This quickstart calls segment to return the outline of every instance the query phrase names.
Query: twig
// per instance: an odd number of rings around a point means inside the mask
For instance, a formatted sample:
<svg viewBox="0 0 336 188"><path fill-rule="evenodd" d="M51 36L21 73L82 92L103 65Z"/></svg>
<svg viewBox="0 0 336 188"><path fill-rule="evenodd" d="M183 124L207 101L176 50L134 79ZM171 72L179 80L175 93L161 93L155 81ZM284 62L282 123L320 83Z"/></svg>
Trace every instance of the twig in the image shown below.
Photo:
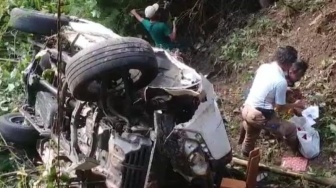
<svg viewBox="0 0 336 188"><path fill-rule="evenodd" d="M12 146L8 145L1 145L0 148L1 148L0 153L3 152L5 152L11 149L16 149Z"/></svg>
<svg viewBox="0 0 336 188"><path fill-rule="evenodd" d="M10 150L10 148L6 141L0 133L0 136L3 142L10 152L14 157L14 159L17 165L18 164L20 163L15 159L20 159L12 150L11 148Z"/></svg>
<svg viewBox="0 0 336 188"><path fill-rule="evenodd" d="M302 178L300 179L309 181L323 185L326 185L331 187L336 185L336 181L335 179L327 178L321 178L315 177L311 175L293 172L293 171L284 170L279 168L268 166L267 166L264 164L259 164L259 168L267 171L279 174L296 178ZM233 156L232 162L235 164L242 166L247 166L248 161L234 157Z"/></svg>
<svg viewBox="0 0 336 188"><path fill-rule="evenodd" d="M0 57L0 61L4 61L8 62L19 63L19 61L11 59L1 58Z"/></svg>
<svg viewBox="0 0 336 188"><path fill-rule="evenodd" d="M216 13L212 16L203 22L201 26L199 27L203 28L202 27L213 19L219 16L222 16L223 11L220 11Z"/></svg>
<svg viewBox="0 0 336 188"><path fill-rule="evenodd" d="M27 173L28 174L34 173L38 171L35 170L27 170L23 171L16 171L5 173L0 174L0 178L8 177L11 176L15 176L23 172Z"/></svg>

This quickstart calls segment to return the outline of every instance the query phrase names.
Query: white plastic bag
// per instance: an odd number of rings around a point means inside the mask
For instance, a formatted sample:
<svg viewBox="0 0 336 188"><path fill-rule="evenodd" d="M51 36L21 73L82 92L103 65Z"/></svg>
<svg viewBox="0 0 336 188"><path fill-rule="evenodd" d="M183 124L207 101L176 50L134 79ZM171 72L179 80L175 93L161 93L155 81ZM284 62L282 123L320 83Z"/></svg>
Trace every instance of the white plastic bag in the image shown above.
<svg viewBox="0 0 336 188"><path fill-rule="evenodd" d="M320 151L320 139L318 131L317 131L313 128L308 129L310 130L298 130L297 133L298 138L300 145L299 150L300 152L305 158L310 159L311 159L319 155Z"/></svg>
<svg viewBox="0 0 336 188"><path fill-rule="evenodd" d="M319 155L320 151L320 139L318 131L316 131L312 126L317 122L313 121L318 117L318 108L313 106L306 109L304 115L301 117L296 116L292 117L289 121L290 121L296 125L297 131L297 136L300 144L299 149L300 153L307 159L311 159Z"/></svg>
<svg viewBox="0 0 336 188"><path fill-rule="evenodd" d="M313 119L309 118L294 116L289 120L289 121L295 124L297 128L297 129L302 130L306 130L312 128L312 124L313 126L316 122Z"/></svg>

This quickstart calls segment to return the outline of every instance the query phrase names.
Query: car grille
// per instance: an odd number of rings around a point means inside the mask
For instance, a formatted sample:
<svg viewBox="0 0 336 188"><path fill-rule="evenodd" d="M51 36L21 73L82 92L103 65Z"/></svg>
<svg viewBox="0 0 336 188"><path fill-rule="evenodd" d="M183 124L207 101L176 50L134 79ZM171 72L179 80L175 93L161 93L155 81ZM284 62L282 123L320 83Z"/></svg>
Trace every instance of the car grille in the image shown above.
<svg viewBox="0 0 336 188"><path fill-rule="evenodd" d="M149 160L151 151L151 147L146 146L142 146L140 150L138 151L132 152L126 155L126 159L123 163L124 168L123 169L123 176L122 187L125 188L130 188L143 187L145 183L146 173L147 173L148 165Z"/></svg>

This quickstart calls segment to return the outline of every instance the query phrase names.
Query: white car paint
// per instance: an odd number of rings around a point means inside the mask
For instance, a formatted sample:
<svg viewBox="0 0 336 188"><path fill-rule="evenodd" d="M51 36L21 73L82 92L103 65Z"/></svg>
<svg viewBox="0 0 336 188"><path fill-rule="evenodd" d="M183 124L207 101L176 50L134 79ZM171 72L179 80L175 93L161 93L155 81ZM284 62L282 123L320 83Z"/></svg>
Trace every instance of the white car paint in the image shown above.
<svg viewBox="0 0 336 188"><path fill-rule="evenodd" d="M186 131L189 138L196 139L197 135L192 132L196 132L200 133L206 144L206 146L214 160L215 159L219 159L227 155L231 150L231 148L223 120L216 102L216 95L212 84L204 77L199 74L192 68L186 65L173 56L171 53L162 49L153 47L154 53L163 52L171 63L174 65L174 71L169 71L169 70L160 72L156 79L148 87L160 87L173 94L177 94L183 92L187 92L191 95L198 95L202 92L205 92L207 100L200 104L193 117L188 122L176 125L175 129L181 129ZM78 39L75 41L75 45L83 49L88 47L91 45L109 38L118 38L123 37L100 24L89 21L88 20L80 19L81 22L70 22L70 26L66 27L64 31L69 41L72 42L76 39L77 35L79 35ZM195 91L186 88L184 88L194 84L201 84L199 91Z"/></svg>
<svg viewBox="0 0 336 188"><path fill-rule="evenodd" d="M193 117L188 122L176 125L175 129L187 130L187 136L192 139L197 139L195 132L199 132L204 140L211 154L214 159L219 159L226 155L226 154L230 152L231 148L223 120L216 102L216 95L214 91L213 85L204 77L202 77L202 84L203 90L206 94L207 101L200 104Z"/></svg>

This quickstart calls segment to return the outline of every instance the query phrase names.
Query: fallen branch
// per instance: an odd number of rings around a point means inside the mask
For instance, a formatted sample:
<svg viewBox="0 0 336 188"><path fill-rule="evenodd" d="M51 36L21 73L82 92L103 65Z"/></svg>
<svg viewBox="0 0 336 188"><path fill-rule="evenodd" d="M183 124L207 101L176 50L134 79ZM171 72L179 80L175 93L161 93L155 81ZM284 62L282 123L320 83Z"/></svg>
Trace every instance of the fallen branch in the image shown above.
<svg viewBox="0 0 336 188"><path fill-rule="evenodd" d="M259 164L259 168L263 170L275 173L292 177L297 178L299 178L316 183L323 185L332 186L336 186L336 181L335 179L327 178L321 178L315 177L311 175L306 174L298 173L291 171L286 170L274 167L267 166L264 164ZM247 165L248 161L234 157L233 157L232 161L233 163L238 165L247 167Z"/></svg>
<svg viewBox="0 0 336 188"><path fill-rule="evenodd" d="M19 61L17 60L12 59L0 58L0 61L10 62L15 63L19 63Z"/></svg>
<svg viewBox="0 0 336 188"><path fill-rule="evenodd" d="M0 174L0 178L3 178L11 176L16 176L20 174L28 174L26 175L38 172L35 170L26 170L24 171L16 171L5 173Z"/></svg>

